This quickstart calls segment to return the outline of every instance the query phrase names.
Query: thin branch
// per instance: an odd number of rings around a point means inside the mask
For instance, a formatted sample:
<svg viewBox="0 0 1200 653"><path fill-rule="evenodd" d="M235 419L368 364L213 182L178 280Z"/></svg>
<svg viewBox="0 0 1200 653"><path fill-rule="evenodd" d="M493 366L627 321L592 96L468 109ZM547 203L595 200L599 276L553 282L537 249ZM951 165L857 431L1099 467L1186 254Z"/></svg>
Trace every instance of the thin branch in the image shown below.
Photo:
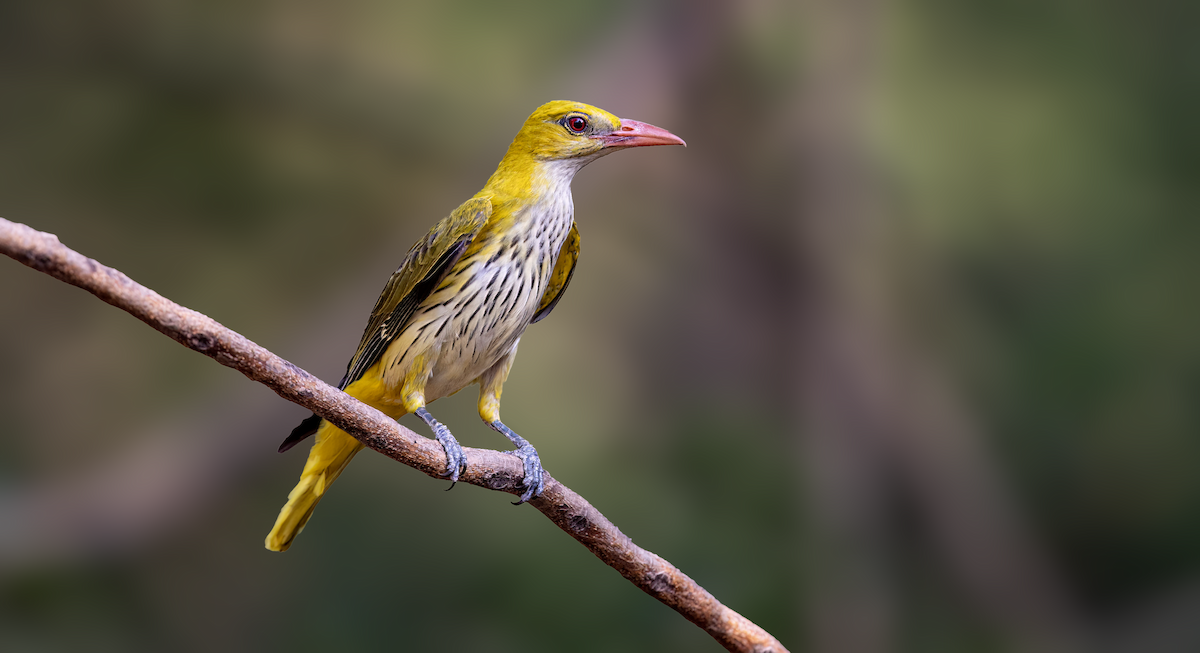
<svg viewBox="0 0 1200 653"><path fill-rule="evenodd" d="M63 246L55 236L0 218L0 251L27 266L88 291L104 301L127 312L180 343L246 375L250 379L266 385L282 397L317 413L371 448L435 478L446 468L442 446L399 425L393 420L204 315L170 301L119 272ZM582 497L547 475L544 493L529 503L639 588L699 626L730 651L786 653L786 649L764 630L718 601L711 594L664 559L634 543ZM492 450L465 448L467 466L460 481L517 495L523 472L518 458Z"/></svg>

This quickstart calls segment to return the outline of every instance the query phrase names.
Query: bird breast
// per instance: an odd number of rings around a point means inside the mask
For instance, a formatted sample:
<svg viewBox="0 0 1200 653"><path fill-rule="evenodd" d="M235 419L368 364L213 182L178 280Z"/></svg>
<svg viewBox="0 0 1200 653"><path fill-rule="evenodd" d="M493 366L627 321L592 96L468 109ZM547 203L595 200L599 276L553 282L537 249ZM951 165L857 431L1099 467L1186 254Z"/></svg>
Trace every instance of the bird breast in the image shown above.
<svg viewBox="0 0 1200 653"><path fill-rule="evenodd" d="M449 273L438 289L418 307L409 326L388 353L397 354L387 367L388 386L398 388L416 356L424 354L435 360L424 390L427 402L452 394L469 384L513 349L538 308L573 219L573 207L568 186L567 193L548 194L540 201L493 218L479 233L474 244Z"/></svg>

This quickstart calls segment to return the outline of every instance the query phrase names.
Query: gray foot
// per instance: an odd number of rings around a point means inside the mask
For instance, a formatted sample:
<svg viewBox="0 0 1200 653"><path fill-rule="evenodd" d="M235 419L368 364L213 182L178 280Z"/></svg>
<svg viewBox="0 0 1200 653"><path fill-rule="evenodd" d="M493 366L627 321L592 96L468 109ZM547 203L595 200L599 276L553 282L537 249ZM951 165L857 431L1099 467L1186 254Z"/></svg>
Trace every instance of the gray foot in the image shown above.
<svg viewBox="0 0 1200 653"><path fill-rule="evenodd" d="M505 452L517 455L524 463L524 475L523 484L525 490L518 501L513 505L519 505L541 495L544 489L543 472L539 456L534 447L504 424L498 420L489 424L493 429L504 435L518 448L514 451Z"/></svg>
<svg viewBox="0 0 1200 653"><path fill-rule="evenodd" d="M447 469L441 476L449 478L452 482L451 489L459 478L460 474L466 467L465 455L461 447L448 428L436 420L425 408L421 407L414 413L419 417L432 429L436 438L443 447L447 460Z"/></svg>

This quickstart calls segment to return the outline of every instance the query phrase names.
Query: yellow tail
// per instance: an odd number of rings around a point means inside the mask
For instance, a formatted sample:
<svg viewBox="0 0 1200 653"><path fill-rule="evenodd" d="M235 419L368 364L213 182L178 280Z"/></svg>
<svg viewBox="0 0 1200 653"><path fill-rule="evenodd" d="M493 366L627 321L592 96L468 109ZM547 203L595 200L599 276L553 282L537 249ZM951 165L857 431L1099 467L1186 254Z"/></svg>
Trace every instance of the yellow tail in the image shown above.
<svg viewBox="0 0 1200 653"><path fill-rule="evenodd" d="M322 421L315 436L315 442L311 449L299 482L289 495L287 504L282 508L275 524L265 541L266 548L273 551L286 551L294 539L303 529L321 497L350 461L364 446L356 439L326 421Z"/></svg>

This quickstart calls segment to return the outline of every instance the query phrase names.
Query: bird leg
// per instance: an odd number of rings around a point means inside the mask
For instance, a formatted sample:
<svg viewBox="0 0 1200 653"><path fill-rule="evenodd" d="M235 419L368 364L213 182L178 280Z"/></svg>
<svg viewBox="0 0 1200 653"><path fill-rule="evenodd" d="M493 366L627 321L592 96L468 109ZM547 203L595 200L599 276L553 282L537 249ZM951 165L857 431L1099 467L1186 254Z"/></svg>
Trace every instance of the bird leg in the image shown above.
<svg viewBox="0 0 1200 653"><path fill-rule="evenodd" d="M509 439L518 449L507 452L516 455L524 462L524 478L522 483L525 489L519 500L513 505L520 505L541 494L544 488L543 471L538 454L534 447L500 421L499 407L503 384L511 368L519 342L519 338L507 353L482 375L478 379L481 388L478 405L479 415L489 426Z"/></svg>
<svg viewBox="0 0 1200 653"><path fill-rule="evenodd" d="M435 419L424 406L416 409L415 414L425 422L433 431L436 438L443 447L447 460L447 471L441 475L447 477L452 481L451 489L457 481L461 472L465 470L466 464L465 454L457 441L448 428Z"/></svg>
<svg viewBox="0 0 1200 653"><path fill-rule="evenodd" d="M520 505L541 494L544 488L543 471L538 453L532 445L497 419L488 423L490 427L507 437L518 449L506 452L515 455L523 461L524 467L524 474L523 485L526 489L518 501L513 505Z"/></svg>

